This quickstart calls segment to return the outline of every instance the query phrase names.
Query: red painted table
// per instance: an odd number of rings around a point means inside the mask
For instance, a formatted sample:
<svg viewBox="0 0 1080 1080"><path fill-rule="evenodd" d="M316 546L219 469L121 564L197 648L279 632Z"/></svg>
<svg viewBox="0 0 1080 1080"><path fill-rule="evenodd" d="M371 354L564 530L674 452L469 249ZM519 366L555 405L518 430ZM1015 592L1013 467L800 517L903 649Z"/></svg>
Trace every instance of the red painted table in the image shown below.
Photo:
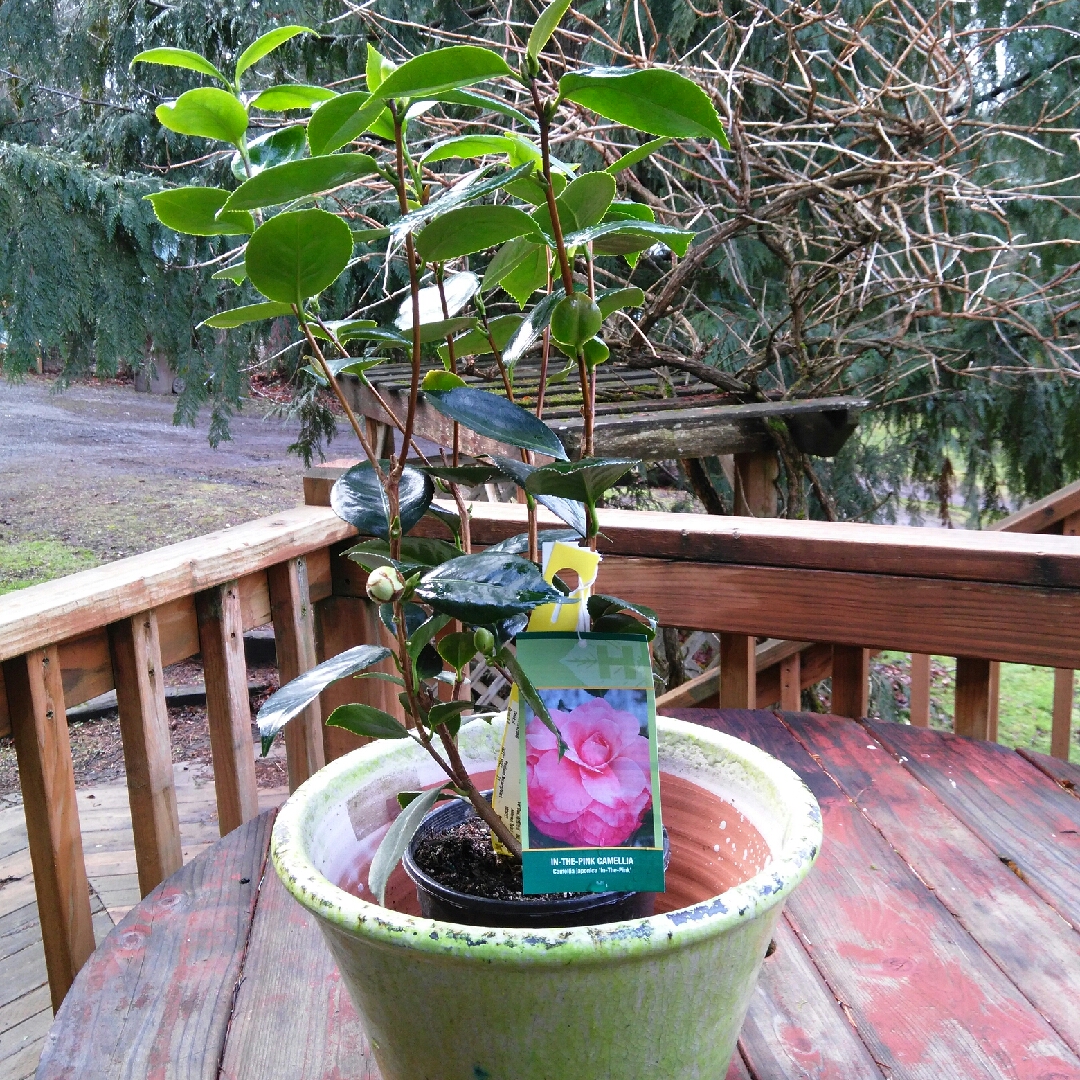
<svg viewBox="0 0 1080 1080"><path fill-rule="evenodd" d="M833 717L684 709L679 715L746 738L786 761L807 780L822 805L826 838L817 867L787 905L748 1016L728 1080L833 1077L846 1079L1080 1078L1080 921L1080 767L901 725L861 724ZM251 1078L255 1080L379 1080L357 1017L312 919L287 896L265 859L273 817L267 813L229 835L168 879L118 925L80 973L53 1025L38 1073L39 1078Z"/></svg>

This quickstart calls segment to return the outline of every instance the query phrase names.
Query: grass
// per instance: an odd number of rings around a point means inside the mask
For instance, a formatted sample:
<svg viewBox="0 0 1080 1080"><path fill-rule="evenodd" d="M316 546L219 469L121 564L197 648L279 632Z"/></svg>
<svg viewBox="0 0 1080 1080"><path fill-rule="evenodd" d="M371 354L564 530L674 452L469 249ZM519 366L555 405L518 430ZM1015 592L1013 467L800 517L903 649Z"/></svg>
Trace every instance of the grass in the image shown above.
<svg viewBox="0 0 1080 1080"><path fill-rule="evenodd" d="M54 539L16 540L11 541L0 539L0 595L9 592L73 573L97 565L99 560L92 552L84 548L76 548Z"/></svg>
<svg viewBox="0 0 1080 1080"><path fill-rule="evenodd" d="M1026 748L1048 754L1050 750L1054 675L1053 669L1019 664L1001 664L998 742L1006 746ZM873 697L871 712L884 719L906 721L908 717L908 696L910 681L910 660L906 653L884 652L872 662ZM931 662L931 727L951 731L955 682L955 659L936 655ZM1073 737L1070 749L1070 760L1080 764L1080 725L1078 688L1074 682Z"/></svg>

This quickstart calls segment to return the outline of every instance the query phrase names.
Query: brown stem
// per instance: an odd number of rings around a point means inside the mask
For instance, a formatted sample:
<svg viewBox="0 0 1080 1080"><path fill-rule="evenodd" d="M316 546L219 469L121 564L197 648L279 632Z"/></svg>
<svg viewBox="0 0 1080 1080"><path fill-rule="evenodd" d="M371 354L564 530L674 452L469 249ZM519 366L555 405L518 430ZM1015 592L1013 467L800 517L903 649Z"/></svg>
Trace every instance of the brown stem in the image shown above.
<svg viewBox="0 0 1080 1080"><path fill-rule="evenodd" d="M551 180L549 132L550 122L546 104L542 102L534 80L530 80L530 89L539 122L542 160L542 169L545 185L546 196L562 279L566 295L571 297L574 291L572 273L567 256L556 199Z"/></svg>
<svg viewBox="0 0 1080 1080"><path fill-rule="evenodd" d="M461 493L459 485L455 483L449 483L450 492L458 509L462 531L461 536L463 553L472 554L471 541L471 526L467 508Z"/></svg>
<svg viewBox="0 0 1080 1080"><path fill-rule="evenodd" d="M444 320L450 320L449 312L444 290L444 263L439 263L436 268L436 278ZM454 421L453 426L452 461L453 467L458 468L460 455L460 429L458 421ZM449 370L453 373L457 374L457 363L453 335L448 333L446 340L449 363Z"/></svg>

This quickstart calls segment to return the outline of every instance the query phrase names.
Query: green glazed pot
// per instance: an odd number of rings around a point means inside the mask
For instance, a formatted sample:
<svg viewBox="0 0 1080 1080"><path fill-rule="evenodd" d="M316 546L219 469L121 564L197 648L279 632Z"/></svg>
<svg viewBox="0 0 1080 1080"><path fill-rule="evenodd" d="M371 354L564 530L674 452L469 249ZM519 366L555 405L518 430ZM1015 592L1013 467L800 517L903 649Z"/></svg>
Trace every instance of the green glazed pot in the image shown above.
<svg viewBox="0 0 1080 1080"><path fill-rule="evenodd" d="M528 930L469 927L406 915L363 901L335 885L363 848L370 854L392 816L396 793L438 783L441 774L412 741L377 742L335 761L299 788L280 811L273 833L272 860L288 891L316 916L363 1021L384 1080L719 1080L726 1072L772 932L787 896L810 870L821 844L821 816L815 799L795 773L756 747L700 726L661 717L658 721L660 771L720 796L757 828L770 852L762 869L743 883L688 907L636 921L570 929ZM503 726L475 721L460 731L462 758L473 773L492 770ZM719 849L698 845L704 863Z"/></svg>

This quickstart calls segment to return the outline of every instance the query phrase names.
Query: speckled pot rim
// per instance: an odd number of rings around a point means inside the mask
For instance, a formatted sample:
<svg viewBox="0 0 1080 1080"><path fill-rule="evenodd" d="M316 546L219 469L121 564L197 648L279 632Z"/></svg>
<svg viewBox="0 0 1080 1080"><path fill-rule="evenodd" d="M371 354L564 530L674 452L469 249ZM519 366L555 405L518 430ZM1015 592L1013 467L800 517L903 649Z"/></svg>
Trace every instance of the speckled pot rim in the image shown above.
<svg viewBox="0 0 1080 1080"><path fill-rule="evenodd" d="M338 887L316 868L302 841L329 809L359 787L359 778L385 759L402 753L402 742L376 742L336 760L303 784L280 809L273 832L270 857L286 888L298 902L331 925L375 944L497 964L565 964L572 953L576 962L640 959L651 953L679 948L713 937L782 903L810 870L820 849L822 830L820 810L812 793L792 769L753 745L702 726L666 717L656 718L660 741L689 742L728 758L772 787L791 815L784 839L765 870L726 892L692 906L647 918L598 926L557 929L486 928L442 922L404 914L367 902Z"/></svg>

